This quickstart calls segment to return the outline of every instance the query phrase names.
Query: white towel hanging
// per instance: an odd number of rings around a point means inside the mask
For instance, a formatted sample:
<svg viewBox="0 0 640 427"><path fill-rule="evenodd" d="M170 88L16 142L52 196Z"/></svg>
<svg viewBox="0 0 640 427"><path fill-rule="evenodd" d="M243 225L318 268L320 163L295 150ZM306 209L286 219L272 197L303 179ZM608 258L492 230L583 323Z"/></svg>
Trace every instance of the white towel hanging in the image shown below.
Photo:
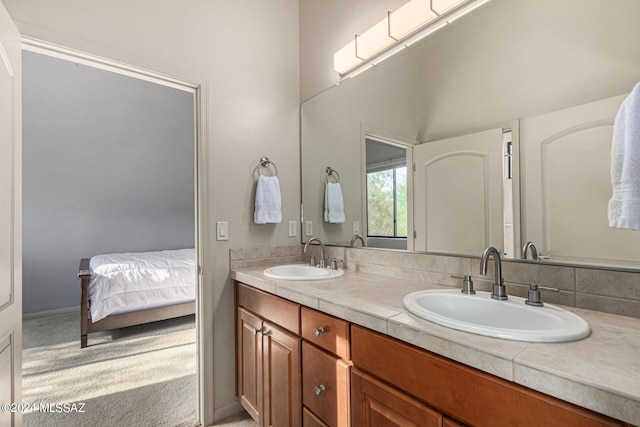
<svg viewBox="0 0 640 427"><path fill-rule="evenodd" d="M345 223L344 203L340 183L335 183L327 182L325 188L325 198L324 221L330 223Z"/></svg>
<svg viewBox="0 0 640 427"><path fill-rule="evenodd" d="M630 94L623 102L615 118L611 156L611 178L613 190L608 213L610 227L640 230L640 83L638 83Z"/></svg>
<svg viewBox="0 0 640 427"><path fill-rule="evenodd" d="M256 224L279 223L282 221L281 203L281 195L279 183L277 176L267 176L259 175L256 191L255 204L254 221Z"/></svg>

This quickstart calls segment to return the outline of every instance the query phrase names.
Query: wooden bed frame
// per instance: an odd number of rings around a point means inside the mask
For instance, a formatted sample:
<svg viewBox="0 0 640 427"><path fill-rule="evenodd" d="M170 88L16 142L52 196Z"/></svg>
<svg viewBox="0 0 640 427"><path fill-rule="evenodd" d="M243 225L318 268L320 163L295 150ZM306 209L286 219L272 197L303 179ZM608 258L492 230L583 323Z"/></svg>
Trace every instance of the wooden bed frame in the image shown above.
<svg viewBox="0 0 640 427"><path fill-rule="evenodd" d="M96 322L92 322L90 315L89 306L88 289L89 279L91 275L89 258L84 258L80 260L78 276L81 280L81 348L87 347L88 343L88 333L109 330L148 323L163 320L190 315L195 313L195 301L142 310L120 314L110 315Z"/></svg>

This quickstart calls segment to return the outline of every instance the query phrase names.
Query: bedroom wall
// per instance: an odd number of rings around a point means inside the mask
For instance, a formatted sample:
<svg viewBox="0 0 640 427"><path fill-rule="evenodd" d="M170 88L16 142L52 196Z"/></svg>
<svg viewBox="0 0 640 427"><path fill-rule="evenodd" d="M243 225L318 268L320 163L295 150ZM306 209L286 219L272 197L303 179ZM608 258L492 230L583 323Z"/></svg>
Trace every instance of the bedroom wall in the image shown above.
<svg viewBox="0 0 640 427"><path fill-rule="evenodd" d="M287 220L299 220L300 193L299 108L299 86L298 0L224 0L208 1L186 0L178 3L170 0L115 0L107 2L88 2L81 0L60 0L53 2L38 0L2 0L19 29L24 35L166 74L202 85L202 126L204 149L200 154L203 201L202 207L201 252L204 273L202 282L200 315L204 406L203 421L206 425L239 409L235 395L234 350L233 288L229 276L229 248L252 246L286 246L300 243L300 237L288 238ZM283 219L282 224L256 225L252 223L257 164L261 156L268 156L276 163L281 184ZM229 241L215 241L215 221L229 221Z"/></svg>
<svg viewBox="0 0 640 427"><path fill-rule="evenodd" d="M30 313L79 306L77 271L79 259L102 253L145 251L194 247L194 94L29 51L23 51L23 313Z"/></svg>

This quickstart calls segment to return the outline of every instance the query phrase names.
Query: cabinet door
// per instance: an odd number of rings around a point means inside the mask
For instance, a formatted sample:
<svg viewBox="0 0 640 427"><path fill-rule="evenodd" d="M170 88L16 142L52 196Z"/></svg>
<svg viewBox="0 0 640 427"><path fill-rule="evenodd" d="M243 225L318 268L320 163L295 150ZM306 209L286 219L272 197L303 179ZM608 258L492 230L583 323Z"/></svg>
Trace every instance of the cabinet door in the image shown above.
<svg viewBox="0 0 640 427"><path fill-rule="evenodd" d="M459 422L449 418L445 416L443 419L443 423L442 426L445 427L465 427L465 425Z"/></svg>
<svg viewBox="0 0 640 427"><path fill-rule="evenodd" d="M263 348L263 370L264 389L263 426L275 427L288 426L292 427L301 425L301 409L302 405L301 392L301 339L293 334L284 331L265 321L264 326L265 335L262 342Z"/></svg>
<svg viewBox="0 0 640 427"><path fill-rule="evenodd" d="M337 357L323 351L305 341L302 346L303 374L303 404L312 411L328 425L332 427L348 427L350 423L349 408L349 375L350 367L348 363Z"/></svg>
<svg viewBox="0 0 640 427"><path fill-rule="evenodd" d="M330 427L305 407L303 407L303 427Z"/></svg>
<svg viewBox="0 0 640 427"><path fill-rule="evenodd" d="M418 401L390 387L359 371L352 369L352 425L366 427L382 426L389 427L440 427L442 423L442 415Z"/></svg>
<svg viewBox="0 0 640 427"><path fill-rule="evenodd" d="M259 414L261 413L262 399L262 336L261 332L263 328L262 320L242 308L238 308L237 331L237 359L238 363L237 372L237 387L239 400L244 409L248 412L255 421L259 423Z"/></svg>

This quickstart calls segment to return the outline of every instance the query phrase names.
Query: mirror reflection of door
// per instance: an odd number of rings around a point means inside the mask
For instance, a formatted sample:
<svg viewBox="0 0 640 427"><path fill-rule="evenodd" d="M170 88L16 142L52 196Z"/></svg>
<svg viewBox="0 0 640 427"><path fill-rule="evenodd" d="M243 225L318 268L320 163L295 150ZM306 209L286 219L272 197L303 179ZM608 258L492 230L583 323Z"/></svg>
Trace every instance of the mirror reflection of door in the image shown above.
<svg viewBox="0 0 640 427"><path fill-rule="evenodd" d="M366 232L367 246L372 247L396 249L407 249L407 238L409 231L408 206L409 202L408 198L407 159L407 148L387 141L367 137L365 141L366 175Z"/></svg>
<svg viewBox="0 0 640 427"><path fill-rule="evenodd" d="M527 194L523 227L524 238L535 242L543 255L553 261L564 261L574 263L595 263L613 266L636 266L640 255L640 233L632 230L610 228L607 215L608 202L611 197L611 147L614 119L626 94L522 120L523 122L523 154L527 164L523 181L523 189Z"/></svg>
<svg viewBox="0 0 640 427"><path fill-rule="evenodd" d="M509 188L510 172L508 162L504 168L509 141L501 127L486 131L420 144L413 148L416 167L414 183L416 212L415 219L415 249L419 251L472 255L480 255L487 246L494 246L511 259L514 255L513 244L504 240L513 240L512 226L508 227L507 222L512 219L511 204L505 202L505 188Z"/></svg>

